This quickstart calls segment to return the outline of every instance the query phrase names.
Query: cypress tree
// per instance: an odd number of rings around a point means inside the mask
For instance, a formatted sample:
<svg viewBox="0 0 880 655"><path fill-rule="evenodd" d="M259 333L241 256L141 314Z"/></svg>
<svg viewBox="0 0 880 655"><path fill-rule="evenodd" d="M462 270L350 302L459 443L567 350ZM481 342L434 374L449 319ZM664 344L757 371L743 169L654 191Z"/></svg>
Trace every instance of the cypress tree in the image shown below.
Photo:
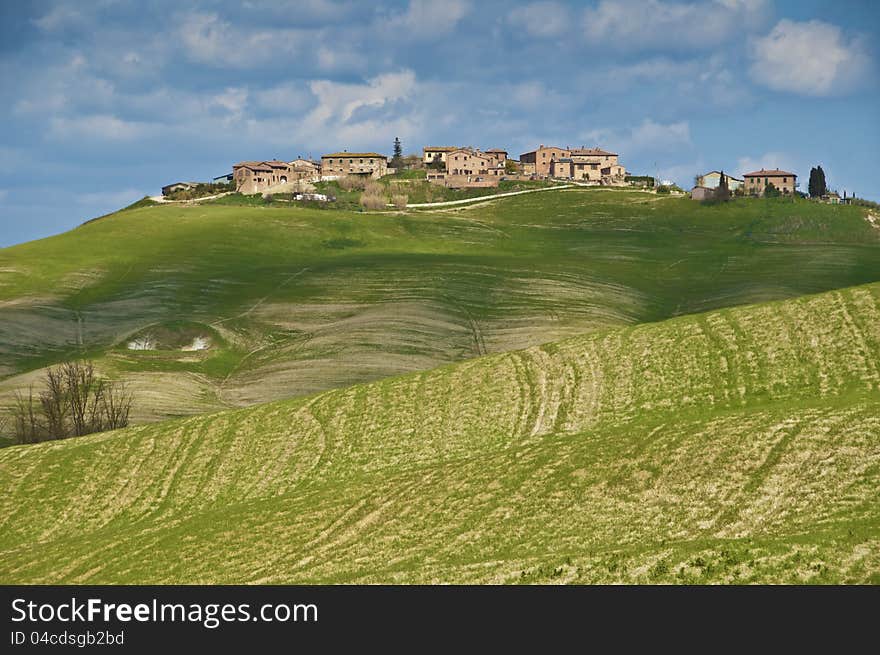
<svg viewBox="0 0 880 655"><path fill-rule="evenodd" d="M393 155L391 163L392 167L398 168L402 168L403 164L402 153L402 146L399 138L395 137L393 148Z"/></svg>
<svg viewBox="0 0 880 655"><path fill-rule="evenodd" d="M817 166L817 186L818 196L821 197L828 193L826 181L825 174L821 166Z"/></svg>

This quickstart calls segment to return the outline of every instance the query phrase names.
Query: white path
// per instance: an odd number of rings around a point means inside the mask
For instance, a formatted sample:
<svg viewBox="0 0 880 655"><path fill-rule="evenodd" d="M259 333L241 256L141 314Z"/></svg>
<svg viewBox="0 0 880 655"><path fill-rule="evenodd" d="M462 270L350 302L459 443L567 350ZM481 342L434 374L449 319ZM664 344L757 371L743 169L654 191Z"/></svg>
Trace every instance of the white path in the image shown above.
<svg viewBox="0 0 880 655"><path fill-rule="evenodd" d="M193 203L219 198L230 194L233 192L224 192L222 193L189 200L169 200L160 195L158 196L150 196L149 199L157 203L168 204L174 203L178 204Z"/></svg>
<svg viewBox="0 0 880 655"><path fill-rule="evenodd" d="M426 208L452 206L480 202L500 198L532 193L564 189L574 187L570 183L561 185L537 189L533 189L482 196L459 200L428 203L416 203L407 205L407 209L416 208Z"/></svg>

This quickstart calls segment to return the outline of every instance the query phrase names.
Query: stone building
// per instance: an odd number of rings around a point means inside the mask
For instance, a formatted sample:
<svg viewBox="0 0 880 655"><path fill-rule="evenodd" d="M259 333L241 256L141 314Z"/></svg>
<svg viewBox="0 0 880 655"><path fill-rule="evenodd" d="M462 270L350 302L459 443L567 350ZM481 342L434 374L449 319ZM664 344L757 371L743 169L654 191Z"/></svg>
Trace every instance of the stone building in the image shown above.
<svg viewBox="0 0 880 655"><path fill-rule="evenodd" d="M322 155L321 162L321 179L334 179L348 175L368 176L375 179L384 176L387 172L387 157L374 152L348 152L344 151Z"/></svg>
<svg viewBox="0 0 880 655"><path fill-rule="evenodd" d="M626 170L619 162L618 154L610 152L597 148L571 150L572 171L571 178L575 180L580 181L608 184L621 184L625 182Z"/></svg>
<svg viewBox="0 0 880 655"><path fill-rule="evenodd" d="M534 175L540 177L546 177L550 176L551 163L555 159L567 158L571 156L571 150L541 144L537 149L520 155L520 164L522 169L522 173L526 175Z"/></svg>
<svg viewBox="0 0 880 655"><path fill-rule="evenodd" d="M774 169L768 170L762 169L744 175L744 188L746 193L752 195L763 196L768 185L771 184L784 195L794 194L796 187L796 174L778 169Z"/></svg>
<svg viewBox="0 0 880 655"><path fill-rule="evenodd" d="M244 161L233 166L233 178L238 192L246 195L264 192L271 187L288 182L293 179L291 167L288 163L276 160L267 161Z"/></svg>

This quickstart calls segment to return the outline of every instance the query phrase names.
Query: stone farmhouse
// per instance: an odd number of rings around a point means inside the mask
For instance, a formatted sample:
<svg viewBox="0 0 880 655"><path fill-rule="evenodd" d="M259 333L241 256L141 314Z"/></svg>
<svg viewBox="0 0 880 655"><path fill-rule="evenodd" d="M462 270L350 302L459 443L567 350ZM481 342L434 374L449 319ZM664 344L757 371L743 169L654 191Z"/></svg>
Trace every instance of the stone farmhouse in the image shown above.
<svg viewBox="0 0 880 655"><path fill-rule="evenodd" d="M777 169L768 170L762 169L761 170L747 173L743 176L745 181L744 186L745 192L751 195L763 196L768 185L771 184L784 195L795 194L797 176L793 173Z"/></svg>
<svg viewBox="0 0 880 655"><path fill-rule="evenodd" d="M331 180L348 175L366 176L376 179L385 175L388 169L386 156L373 152L352 153L344 151L322 155L321 160L321 179Z"/></svg>
<svg viewBox="0 0 880 655"><path fill-rule="evenodd" d="M520 155L520 161L524 174L540 177L549 177L601 184L625 184L626 170L619 162L618 154L595 148L571 149L542 145L535 150Z"/></svg>
<svg viewBox="0 0 880 655"><path fill-rule="evenodd" d="M507 152L501 149L494 148L484 152L478 149L470 148L454 148L443 151L445 164L445 169L441 171L428 171L426 177L429 182L453 188L497 186L506 172L505 166L507 159ZM434 153L440 153L438 148Z"/></svg>
<svg viewBox="0 0 880 655"><path fill-rule="evenodd" d="M285 162L276 160L262 161L245 161L234 165L232 176L237 192L244 194L252 194L265 192L275 186L301 180L313 180L317 178L320 172L316 164L305 160L299 159L292 162Z"/></svg>
<svg viewBox="0 0 880 655"><path fill-rule="evenodd" d="M289 167L287 163L275 160L269 161L246 161L233 165L233 178L238 192L245 194L252 194L264 191L270 187L288 181Z"/></svg>
<svg viewBox="0 0 880 655"><path fill-rule="evenodd" d="M553 161L571 156L570 150L541 144L537 149L520 155L520 164L522 169L522 173L526 175L533 175L539 177L551 177L551 165Z"/></svg>

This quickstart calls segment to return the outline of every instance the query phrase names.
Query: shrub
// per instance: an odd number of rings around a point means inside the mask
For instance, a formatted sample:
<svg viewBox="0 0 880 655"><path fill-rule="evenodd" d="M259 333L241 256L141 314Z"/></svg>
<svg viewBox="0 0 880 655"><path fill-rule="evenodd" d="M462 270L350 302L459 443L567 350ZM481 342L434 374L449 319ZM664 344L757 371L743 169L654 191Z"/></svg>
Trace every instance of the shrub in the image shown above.
<svg viewBox="0 0 880 655"><path fill-rule="evenodd" d="M392 195L392 203L396 209L401 210L406 209L408 202L408 196L404 194Z"/></svg>
<svg viewBox="0 0 880 655"><path fill-rule="evenodd" d="M657 187L656 192L659 194L669 194L671 191L671 187L666 185L661 185Z"/></svg>
<svg viewBox="0 0 880 655"><path fill-rule="evenodd" d="M94 366L91 362L68 362L48 370L44 379L44 390L35 395L32 385L25 394L17 392L11 414L14 437L17 443L32 443L65 438L120 428L128 426L132 397L123 383L112 383L97 377Z"/></svg>
<svg viewBox="0 0 880 655"><path fill-rule="evenodd" d="M386 208L386 198L384 193L369 192L365 191L361 194L360 202L363 207L369 210L376 210Z"/></svg>
<svg viewBox="0 0 880 655"><path fill-rule="evenodd" d="M336 180L340 188L346 191L361 190L365 189L366 185L366 181L362 176L348 175Z"/></svg>

